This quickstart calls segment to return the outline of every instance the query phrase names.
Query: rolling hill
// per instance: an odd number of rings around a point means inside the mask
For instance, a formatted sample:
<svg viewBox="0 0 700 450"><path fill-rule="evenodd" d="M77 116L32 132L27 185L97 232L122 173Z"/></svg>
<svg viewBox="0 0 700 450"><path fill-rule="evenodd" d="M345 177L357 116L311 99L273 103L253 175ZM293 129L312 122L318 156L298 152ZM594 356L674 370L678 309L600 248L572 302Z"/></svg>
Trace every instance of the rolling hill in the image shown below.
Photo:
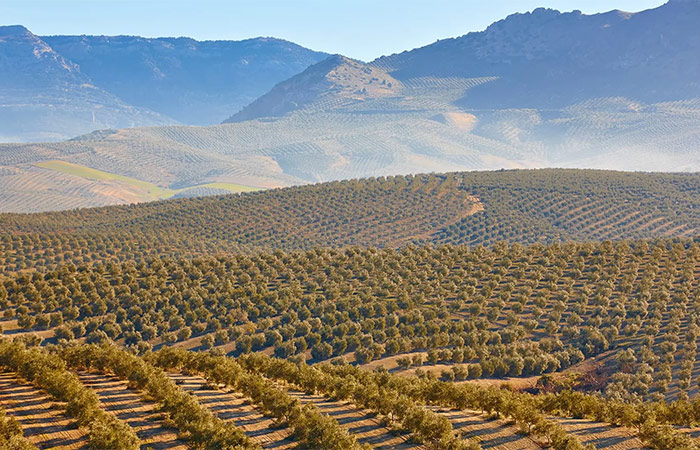
<svg viewBox="0 0 700 450"><path fill-rule="evenodd" d="M698 449L697 342L700 331L700 246L693 236L699 223L698 174L645 174L567 170L458 173L336 182L254 193L28 215L0 215L0 387L0 445L26 449L56 446L135 449L145 446L179 449L198 447L261 449L300 446L334 449L401 448L461 450L498 449Z"/></svg>
<svg viewBox="0 0 700 450"><path fill-rule="evenodd" d="M42 270L69 262L77 264L103 260L140 260L154 256L178 257L281 250L290 251L327 247L340 248L357 245L393 248L429 244L490 245L502 241L524 244L613 240L693 237L700 228L700 174L643 174L600 171L547 169L531 171L474 172L354 180L205 198L189 198L139 204L36 214L0 214L0 269L11 271L35 268Z"/></svg>

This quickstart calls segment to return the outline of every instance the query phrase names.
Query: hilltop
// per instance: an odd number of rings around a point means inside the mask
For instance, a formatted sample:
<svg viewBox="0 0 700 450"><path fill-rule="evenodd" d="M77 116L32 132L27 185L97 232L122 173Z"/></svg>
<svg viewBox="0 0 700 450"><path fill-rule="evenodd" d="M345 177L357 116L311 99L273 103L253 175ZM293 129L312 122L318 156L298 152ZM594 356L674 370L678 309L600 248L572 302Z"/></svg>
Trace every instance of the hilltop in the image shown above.
<svg viewBox="0 0 700 450"><path fill-rule="evenodd" d="M239 122L264 117L281 117L291 112L323 102L332 105L357 102L372 99L398 95L400 83L380 69L374 68L363 63L340 55L334 55L308 68L303 72L277 85L270 91L224 122Z"/></svg>

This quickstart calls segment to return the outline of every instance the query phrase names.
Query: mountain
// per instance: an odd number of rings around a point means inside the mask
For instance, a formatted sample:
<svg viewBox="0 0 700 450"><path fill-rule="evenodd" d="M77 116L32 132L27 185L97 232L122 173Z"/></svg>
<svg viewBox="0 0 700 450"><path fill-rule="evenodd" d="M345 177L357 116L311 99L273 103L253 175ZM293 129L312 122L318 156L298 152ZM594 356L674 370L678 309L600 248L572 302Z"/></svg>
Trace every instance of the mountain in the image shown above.
<svg viewBox="0 0 700 450"><path fill-rule="evenodd" d="M261 38L239 41L198 41L187 38L166 38L150 39L133 36L56 36L38 37L22 26L0 27L0 142L63 140L98 130L183 123L204 125L218 123L267 91L277 83L294 75L328 56L279 39Z"/></svg>
<svg viewBox="0 0 700 450"><path fill-rule="evenodd" d="M700 171L700 94L695 80L700 80L700 29L690 25L700 21L700 0L676 0L656 9L635 13L611 12L592 16L541 9L511 16L481 31L366 63L337 55L329 56L288 79L277 82L269 91L242 109L232 109L225 124L204 127L168 126L102 131L59 143L0 146L0 212L27 212L133 202L192 195L269 188L344 179L416 173L551 167L591 168L636 171Z"/></svg>
<svg viewBox="0 0 700 450"><path fill-rule="evenodd" d="M673 0L660 7L636 13L616 11L588 16L577 11L567 13L541 8L525 14L515 14L488 27L485 31L472 33L457 38L443 40L419 49L378 59L372 63L401 80L423 76L460 77L475 77L494 76L500 79L470 92L459 104L469 108L560 108L595 97L627 97L639 102L650 103L683 100L700 97L700 32L697 25L700 20L700 0Z"/></svg>
<svg viewBox="0 0 700 450"><path fill-rule="evenodd" d="M131 106L112 94L93 84L90 78L83 73L78 66L55 51L51 46L22 26L0 27L0 141L61 139L85 133L94 129L127 127L138 125L164 125L175 122L152 111Z"/></svg>
<svg viewBox="0 0 700 450"><path fill-rule="evenodd" d="M299 109L322 102L345 103L392 96L396 96L400 83L382 70L340 55L334 55L310 67L298 75L278 84L270 91L227 120L226 123L237 122L263 117L280 117Z"/></svg>
<svg viewBox="0 0 700 450"><path fill-rule="evenodd" d="M194 125L209 125L218 123L261 95L277 83L294 75L325 58L326 54L312 51L287 41L270 38L259 38L240 41L198 41L188 38L158 38L152 39L135 36L48 36L41 38L60 54L76 64L97 85L118 96L128 103L149 109L176 119L182 123Z"/></svg>

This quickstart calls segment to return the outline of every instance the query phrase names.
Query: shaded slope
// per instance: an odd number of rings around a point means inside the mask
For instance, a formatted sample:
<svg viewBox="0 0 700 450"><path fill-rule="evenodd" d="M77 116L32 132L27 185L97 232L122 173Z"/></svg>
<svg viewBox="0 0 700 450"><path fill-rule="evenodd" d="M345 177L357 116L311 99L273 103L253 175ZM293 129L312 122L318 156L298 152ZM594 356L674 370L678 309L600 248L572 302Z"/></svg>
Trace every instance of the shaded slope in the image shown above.
<svg viewBox="0 0 700 450"><path fill-rule="evenodd" d="M174 118L181 122L196 125L209 125L218 123L265 92L277 83L294 75L328 55L313 51L290 42L272 38L260 38L237 41L199 41L188 38L146 38L135 36L49 36L42 38L59 53L79 65L82 72L89 76L96 84L132 104L142 106Z"/></svg>
<svg viewBox="0 0 700 450"><path fill-rule="evenodd" d="M649 103L700 97L700 86L697 82L700 71L700 62L696 57L700 47L700 34L696 25L700 19L700 3L696 0L676 0L658 8L636 13L616 11L586 16L579 11L567 13L541 8L525 14L515 14L488 27L485 31L445 40L411 51L380 58L373 63L401 80L421 76L500 77L499 81L469 93L462 101L465 106L480 108L558 108L590 98L623 96Z"/></svg>
<svg viewBox="0 0 700 450"><path fill-rule="evenodd" d="M22 26L0 27L0 141L56 139L66 138L101 128L119 128L133 126L172 124L173 120L148 110L129 105L114 95L94 85L89 77L82 72L78 66L55 51L51 46Z"/></svg>

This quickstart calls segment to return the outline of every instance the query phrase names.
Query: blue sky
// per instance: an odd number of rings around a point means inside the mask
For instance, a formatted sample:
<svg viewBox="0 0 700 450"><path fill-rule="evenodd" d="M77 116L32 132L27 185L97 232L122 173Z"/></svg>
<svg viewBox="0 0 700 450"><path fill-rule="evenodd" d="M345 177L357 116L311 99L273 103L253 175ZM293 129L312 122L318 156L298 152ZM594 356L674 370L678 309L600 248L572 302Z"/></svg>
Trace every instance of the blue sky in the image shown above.
<svg viewBox="0 0 700 450"><path fill-rule="evenodd" d="M588 14L615 9L634 11L660 6L665 0L356 0L351 1L327 0L0 0L0 25L23 24L36 34L128 34L152 37L163 36L187 36L199 39L242 39L259 36L271 36L287 39L316 50L342 54L367 61L379 56L410 49L431 43L438 39L462 35L470 31L478 31L513 12L524 12L542 6L568 11L578 9Z"/></svg>

